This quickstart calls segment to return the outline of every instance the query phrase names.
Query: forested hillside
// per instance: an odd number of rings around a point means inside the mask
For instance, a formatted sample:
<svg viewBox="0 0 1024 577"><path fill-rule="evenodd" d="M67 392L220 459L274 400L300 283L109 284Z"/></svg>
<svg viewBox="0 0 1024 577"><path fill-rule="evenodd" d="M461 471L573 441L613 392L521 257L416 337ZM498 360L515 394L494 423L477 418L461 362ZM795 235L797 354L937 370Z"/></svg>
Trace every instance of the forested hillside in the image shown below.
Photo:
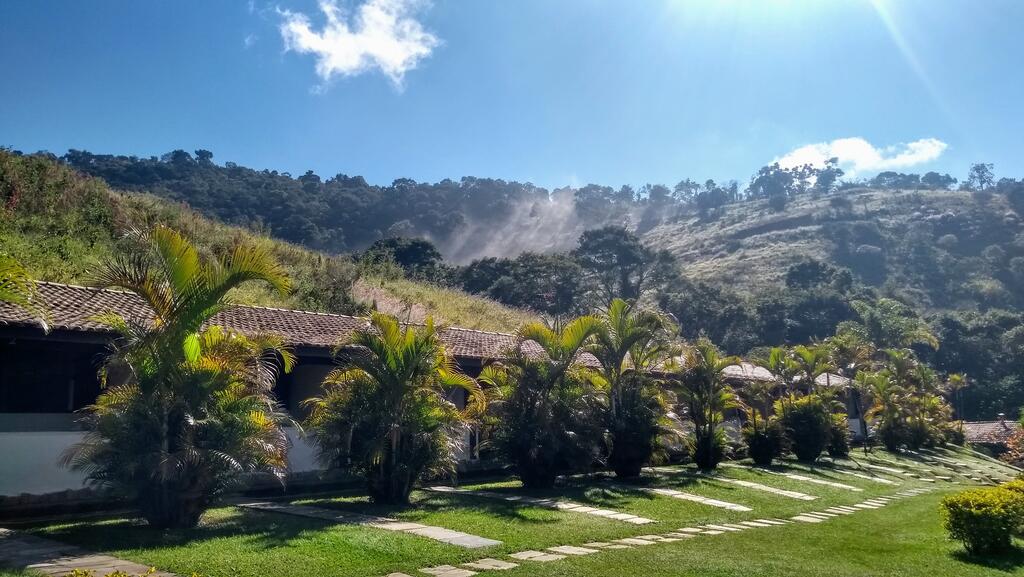
<svg viewBox="0 0 1024 577"><path fill-rule="evenodd" d="M194 155L179 151L148 159L75 152L46 161L47 170L58 170L58 161L107 180L114 188L142 191L180 202L218 219L334 253L353 251L353 256L340 258L302 251L324 266L308 273L313 290L292 304L336 310L375 300L386 308L421 315L455 301L446 295L472 293L488 298L468 303L446 319L467 326L512 330L526 314L494 314L490 301L556 318L594 310L614 296L639 298L674 315L687 339L706 334L730 353L747 354L768 346L802 344L830 337L843 324L860 323L884 346L905 346L891 335L922 323L941 342L937 350L922 340L912 344L920 356L944 373L967 373L970 385L964 408L968 417L1013 413L1024 403L1024 200L1024 183L1010 178L995 179L991 165L975 164L959 189L951 175L882 173L868 180L848 181L833 161L823 168L766 166L746 184L682 181L673 186L648 185L638 189L592 185L549 191L527 184L471 177L431 184L399 179L389 186L371 186L360 177L338 176L324 180L311 172L297 178L287 174L214 163L210 152L199 150ZM113 195L114 214L161 211L195 221L195 214L149 196ZM19 232L33 263L70 250ZM329 298L315 292L329 273L341 276ZM94 251L76 245L89 234L63 240L88 263ZM378 271L372 283L354 281L360 270ZM50 230L74 230L72 224L59 223ZM333 299L342 304L329 307L320 302Z"/></svg>
<svg viewBox="0 0 1024 577"><path fill-rule="evenodd" d="M247 229L218 223L183 205L151 195L113 192L102 180L83 176L49 157L19 155L0 149L0 251L19 260L36 279L89 285L98 263L116 251L124 250L132 240L125 238L126 231L162 223L187 234L206 254L219 254L240 240L266 245L285 267L293 281L294 292L287 297L256 287L234 295L235 300L242 303L358 315L373 307L416 321L431 313L445 323L485 330L513 330L532 315L456 290L406 280L385 267L362 266L347 255L330 255L272 238Z"/></svg>

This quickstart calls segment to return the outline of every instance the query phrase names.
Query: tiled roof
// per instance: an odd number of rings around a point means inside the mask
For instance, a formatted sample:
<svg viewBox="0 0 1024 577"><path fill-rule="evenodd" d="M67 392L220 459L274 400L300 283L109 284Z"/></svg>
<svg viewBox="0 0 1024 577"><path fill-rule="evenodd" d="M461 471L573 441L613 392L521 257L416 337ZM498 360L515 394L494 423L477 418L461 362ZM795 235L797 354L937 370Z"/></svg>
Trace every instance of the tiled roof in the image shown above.
<svg viewBox="0 0 1024 577"><path fill-rule="evenodd" d="M1016 421L1008 420L995 421L964 422L964 431L967 441L971 443L984 444L1006 444L1012 435L1022 429Z"/></svg>
<svg viewBox="0 0 1024 577"><path fill-rule="evenodd" d="M356 329L367 324L367 319L359 317L294 310L249 306L233 306L212 318L210 322L248 334L271 333L282 335L291 346L330 348L348 339ZM52 329L103 334L110 332L105 326L91 319L97 315L113 312L129 317L149 319L152 314L147 304L134 293L45 282L38 284L39 294L49 313L49 321ZM510 334L487 332L452 327L443 329L440 336L454 355L465 358L484 359L499 358L503 351L515 343L516 337ZM24 309L0 302L0 325L19 326L37 326L36 321Z"/></svg>
<svg viewBox="0 0 1024 577"><path fill-rule="evenodd" d="M728 379L743 381L763 381L768 382L777 380L771 372L764 368L748 362L741 362L740 364L728 366L723 371L723 375Z"/></svg>

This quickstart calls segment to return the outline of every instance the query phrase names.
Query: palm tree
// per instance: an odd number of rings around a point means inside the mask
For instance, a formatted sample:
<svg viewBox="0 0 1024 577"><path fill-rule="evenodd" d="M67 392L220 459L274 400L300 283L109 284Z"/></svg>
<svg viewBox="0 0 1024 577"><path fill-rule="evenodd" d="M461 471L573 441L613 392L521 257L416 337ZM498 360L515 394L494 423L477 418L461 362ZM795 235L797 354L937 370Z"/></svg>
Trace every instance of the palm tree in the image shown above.
<svg viewBox="0 0 1024 577"><path fill-rule="evenodd" d="M281 426L288 421L271 394L279 366L287 372L294 360L278 336L247 336L215 326L203 327L212 316L229 305L228 292L248 281L260 280L284 293L290 284L281 267L261 248L240 245L219 261L206 259L179 233L161 226L147 233L135 232L149 250L121 254L106 262L98 274L100 286L125 288L139 296L153 310L150 318L130 318L111 313L97 317L120 335L101 374L106 389L86 411L84 440L65 453L64 464L85 471L92 482L111 487L132 499L149 523L157 527L194 527L204 510L243 473L264 471L284 479L288 441Z"/></svg>
<svg viewBox="0 0 1024 577"><path fill-rule="evenodd" d="M432 320L428 318L424 326L402 328L395 317L375 312L368 326L355 332L351 339L336 350L342 366L330 373L324 381L325 396L308 401L313 408L308 424L320 449L321 460L332 467L350 460L366 478L371 499L384 503L407 503L414 485L427 474L446 472L454 474L458 451L471 418L481 413L485 404L484 395L476 381L459 371L438 335ZM449 399L454 390L466 391L466 406L461 409Z"/></svg>
<svg viewBox="0 0 1024 577"><path fill-rule="evenodd" d="M726 382L723 375L725 368L741 361L737 357L723 356L717 347L707 338L702 337L691 347L685 351L683 364L678 375L680 383L680 399L694 426L694 433L689 442L693 459L701 470L714 470L724 456L724 434L719 426L724 418L724 411L740 406L732 389Z"/></svg>
<svg viewBox="0 0 1024 577"><path fill-rule="evenodd" d="M777 421L771 414L770 410L778 384L770 381L757 380L745 384L737 393L742 399L748 422L744 425L743 434L751 458L757 465L768 466L783 450L782 431Z"/></svg>
<svg viewBox="0 0 1024 577"><path fill-rule="evenodd" d="M877 351L873 345L856 334L851 332L838 334L828 339L826 343L830 350L832 362L839 374L849 379L848 392L857 409L857 414L860 430L864 438L864 450L868 449L868 427L865 413L868 409L867 400L871 391L856 380L856 376L870 367Z"/></svg>
<svg viewBox="0 0 1024 577"><path fill-rule="evenodd" d="M839 334L850 332L855 333L864 340L883 348L900 347L909 347L916 344L922 344L938 350L939 341L927 324L908 307L902 303L893 299L883 298L872 304L866 301L855 300L850 303L860 320L856 321L843 321L837 330Z"/></svg>
<svg viewBox="0 0 1024 577"><path fill-rule="evenodd" d="M816 389L817 378L823 374L826 374L836 369L832 363L831 352L829 348L823 345L811 346L798 345L792 349L792 357L794 365L799 372L802 382L806 383L808 393L814 393Z"/></svg>
<svg viewBox="0 0 1024 577"><path fill-rule="evenodd" d="M951 403L955 404L955 416L957 420L959 441L961 445L964 434L963 427L963 390L970 384L967 375L962 373L955 373L947 376L944 390Z"/></svg>
<svg viewBox="0 0 1024 577"><path fill-rule="evenodd" d="M903 396L905 392L893 378L892 373L887 369L875 372L869 372L863 371L857 375L856 380L865 390L869 391L873 402L872 407L866 412L866 418L877 421L876 430L886 448L891 451L897 451L903 443L906 433L906 413Z"/></svg>
<svg viewBox="0 0 1024 577"><path fill-rule="evenodd" d="M497 423L496 444L499 450L515 467L524 485L528 487L552 487L559 474L588 467L598 457L602 431L597 417L603 410L603 395L598 388L600 378L597 372L580 361L580 354L591 341L602 324L599 318L584 315L563 326L557 323L553 328L540 323L529 323L519 330L515 346L508 351L505 360L486 366L479 378L480 382L491 386L494 412L501 418Z"/></svg>
<svg viewBox="0 0 1024 577"><path fill-rule="evenodd" d="M630 478L639 476L643 466L655 452L659 435L668 429L669 402L665 393L650 373L667 359L671 351L670 323L664 316L651 311L639 310L622 299L614 299L600 318L601 322L595 333L595 342L586 348L601 364L601 372L608 397L606 420L611 446L608 461L618 477Z"/></svg>
<svg viewBox="0 0 1024 577"><path fill-rule="evenodd" d="M36 318L45 332L49 330L46 311L39 298L35 284L23 266L14 258L0 253L0 302L12 304L21 308Z"/></svg>

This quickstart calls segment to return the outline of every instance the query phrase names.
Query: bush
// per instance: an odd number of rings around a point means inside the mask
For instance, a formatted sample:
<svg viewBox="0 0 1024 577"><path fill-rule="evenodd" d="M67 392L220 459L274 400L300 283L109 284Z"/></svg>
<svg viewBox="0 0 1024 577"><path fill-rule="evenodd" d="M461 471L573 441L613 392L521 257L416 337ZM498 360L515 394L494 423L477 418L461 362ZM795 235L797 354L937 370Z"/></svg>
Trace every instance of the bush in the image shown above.
<svg viewBox="0 0 1024 577"><path fill-rule="evenodd" d="M844 458L848 456L850 452L849 431L849 423L845 414L832 414L832 423L829 436L829 443L827 447L827 451L830 456L836 458Z"/></svg>
<svg viewBox="0 0 1024 577"><path fill-rule="evenodd" d="M1012 536L1024 518L1024 494L1001 487L969 490L946 497L942 502L944 525L951 538L962 542L970 555L979 555L1002 552L1011 548Z"/></svg>
<svg viewBox="0 0 1024 577"><path fill-rule="evenodd" d="M715 469L720 462L724 459L727 452L727 439L722 429L714 429L711 434L701 435L691 435L687 440L687 448L693 461L701 471L710 471Z"/></svg>
<svg viewBox="0 0 1024 577"><path fill-rule="evenodd" d="M782 414L781 420L791 447L798 460L805 462L814 462L828 445L830 440L832 425L831 415L820 398L815 395L809 395L798 399L781 402Z"/></svg>
<svg viewBox="0 0 1024 577"><path fill-rule="evenodd" d="M743 437L750 457L757 466L770 466L775 458L781 455L784 447L784 433L778 422L773 420L766 425L755 427L749 425L743 429Z"/></svg>

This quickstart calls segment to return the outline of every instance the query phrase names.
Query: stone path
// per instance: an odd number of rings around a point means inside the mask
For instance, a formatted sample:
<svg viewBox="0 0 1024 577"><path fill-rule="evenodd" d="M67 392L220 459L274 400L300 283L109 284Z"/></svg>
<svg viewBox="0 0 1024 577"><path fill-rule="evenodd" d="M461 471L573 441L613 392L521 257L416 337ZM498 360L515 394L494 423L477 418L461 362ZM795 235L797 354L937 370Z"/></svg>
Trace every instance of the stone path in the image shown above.
<svg viewBox="0 0 1024 577"><path fill-rule="evenodd" d="M146 575L150 569L148 566L106 555L97 554L74 546L35 536L0 528L0 565L22 570L35 571L51 577L62 577L75 569L91 571L98 577L117 571L135 575ZM150 574L154 577L176 577L173 573L159 571Z"/></svg>
<svg viewBox="0 0 1024 577"><path fill-rule="evenodd" d="M767 492L776 495L806 501L816 500L817 496L808 495L800 492L782 489L754 482L718 476L714 476L715 480L751 489Z"/></svg>
<svg viewBox="0 0 1024 577"><path fill-rule="evenodd" d="M882 484L897 486L901 483L873 475L871 475L848 469L839 467L832 467L830 471L871 481Z"/></svg>
<svg viewBox="0 0 1024 577"><path fill-rule="evenodd" d="M629 523L639 525L654 523L654 520L627 513L619 512L612 510L586 506L578 503L563 500L539 498L519 495L509 495L496 492L465 489L447 486L434 486L423 489L428 491L444 493L451 493L506 501L586 514Z"/></svg>
<svg viewBox="0 0 1024 577"><path fill-rule="evenodd" d="M811 477L794 473L775 471L770 469L759 467L753 467L731 463L723 463L720 465L729 467L740 468L781 476L793 480L826 486L856 492L863 491L859 487Z"/></svg>
<svg viewBox="0 0 1024 577"><path fill-rule="evenodd" d="M646 492L670 497L733 511L745 512L752 511L751 508L741 505L701 496L672 489L664 488L638 488Z"/></svg>
<svg viewBox="0 0 1024 577"><path fill-rule="evenodd" d="M661 534L641 535L617 539L610 542L592 542L577 546L568 545L551 547L543 551L529 550L508 554L509 558L521 562L529 563L536 562L541 563L554 562L575 556L599 554L603 551L653 546L706 536L715 536L756 529L767 529L792 523L824 523L836 518L884 507L896 500L915 496L933 490L927 487L902 490L892 495L871 498L852 506L840 505L830 507L821 511L813 511L796 515L790 519L758 519L733 523L710 524L681 528ZM517 563L490 558L464 563L459 567L445 565L420 569L421 573L438 577L469 577L477 573L472 570L510 569L516 567ZM387 577L412 577L401 573L392 573Z"/></svg>
<svg viewBox="0 0 1024 577"><path fill-rule="evenodd" d="M286 514L329 521L337 523L361 525L392 531L402 532L417 535L453 545L473 549L501 545L499 541L439 527L407 522L385 517L348 513L324 508L271 502L260 502L237 505L245 508L262 511Z"/></svg>

